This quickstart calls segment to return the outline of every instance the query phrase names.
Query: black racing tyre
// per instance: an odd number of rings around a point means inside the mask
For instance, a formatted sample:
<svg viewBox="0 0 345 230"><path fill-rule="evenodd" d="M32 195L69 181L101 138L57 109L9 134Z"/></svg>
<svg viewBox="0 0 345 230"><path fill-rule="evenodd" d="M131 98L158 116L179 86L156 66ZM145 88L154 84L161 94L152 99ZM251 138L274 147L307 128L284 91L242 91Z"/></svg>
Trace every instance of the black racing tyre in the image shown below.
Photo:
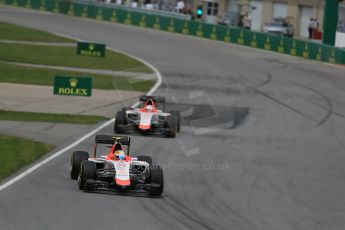
<svg viewBox="0 0 345 230"><path fill-rule="evenodd" d="M88 160L89 156L88 152L82 151L74 151L71 157L70 174L71 179L76 180L80 171L81 162L85 160Z"/></svg>
<svg viewBox="0 0 345 230"><path fill-rule="evenodd" d="M166 136L169 137L175 137L176 135L176 121L175 116L168 116L166 119L166 126L168 130L167 129Z"/></svg>
<svg viewBox="0 0 345 230"><path fill-rule="evenodd" d="M181 126L181 115L180 111L171 111L170 113L175 116L176 122L177 128L176 126L176 131L179 132L180 132Z"/></svg>
<svg viewBox="0 0 345 230"><path fill-rule="evenodd" d="M150 164L148 165L152 165L152 157L150 156L138 156L138 161L144 161L148 163Z"/></svg>
<svg viewBox="0 0 345 230"><path fill-rule="evenodd" d="M144 161L148 163L149 164L149 168L152 164L152 157L150 156L138 156L137 159L138 157L138 161ZM150 183L150 179L151 179L149 175L147 178L146 176L145 183Z"/></svg>
<svg viewBox="0 0 345 230"><path fill-rule="evenodd" d="M151 165L150 168L150 179L151 185L158 185L158 189L156 186L155 189L150 189L149 194L152 196L161 196L161 195L163 192L164 188L164 184L163 171L161 166L159 165Z"/></svg>
<svg viewBox="0 0 345 230"><path fill-rule="evenodd" d="M122 110L117 112L115 120L114 128L114 132L117 133L124 133L123 127L122 129L120 126L121 125L125 125L126 123L126 110L124 107Z"/></svg>
<svg viewBox="0 0 345 230"><path fill-rule="evenodd" d="M84 160L81 164L80 173L78 179L78 186L80 190L87 190L86 184L87 180L91 179L95 179L96 175L96 166L95 162Z"/></svg>

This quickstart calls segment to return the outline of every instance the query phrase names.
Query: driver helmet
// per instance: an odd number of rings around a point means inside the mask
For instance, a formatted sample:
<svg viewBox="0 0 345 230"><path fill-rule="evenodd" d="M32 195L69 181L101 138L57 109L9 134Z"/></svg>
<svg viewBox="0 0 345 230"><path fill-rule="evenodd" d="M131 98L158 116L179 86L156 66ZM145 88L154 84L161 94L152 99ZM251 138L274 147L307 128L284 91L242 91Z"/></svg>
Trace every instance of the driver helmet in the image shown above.
<svg viewBox="0 0 345 230"><path fill-rule="evenodd" d="M125 159L125 155L124 151L120 150L116 150L114 153L115 157L121 160Z"/></svg>
<svg viewBox="0 0 345 230"><path fill-rule="evenodd" d="M146 108L147 111L152 112L153 110L153 106L151 105L147 105Z"/></svg>

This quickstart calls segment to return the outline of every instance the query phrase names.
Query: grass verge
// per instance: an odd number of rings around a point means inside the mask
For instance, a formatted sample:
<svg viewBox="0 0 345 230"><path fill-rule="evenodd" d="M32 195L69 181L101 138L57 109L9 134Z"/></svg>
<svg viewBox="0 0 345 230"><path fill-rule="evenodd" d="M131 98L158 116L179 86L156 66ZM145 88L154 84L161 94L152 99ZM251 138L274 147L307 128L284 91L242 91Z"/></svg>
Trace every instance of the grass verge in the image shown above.
<svg viewBox="0 0 345 230"><path fill-rule="evenodd" d="M0 110L0 120L24 121L37 122L46 122L63 123L86 124L95 124L102 121L109 119L107 118L102 116L80 115L60 114L38 113L30 112L26 112L10 111Z"/></svg>
<svg viewBox="0 0 345 230"><path fill-rule="evenodd" d="M74 42L76 41L70 39L59 36L46 32L34 29L32 29L3 22L0 22L0 39L6 40L25 41L49 42Z"/></svg>
<svg viewBox="0 0 345 230"><path fill-rule="evenodd" d="M47 65L71 67L88 68L121 71L152 73L151 69L142 63L123 54L107 50L105 58L82 56L76 54L76 48L74 47L41 46L37 45L17 44L8 44L0 43L0 60L4 61L19 62Z"/></svg>
<svg viewBox="0 0 345 230"><path fill-rule="evenodd" d="M0 63L0 82L12 83L19 84L28 84L39 85L52 86L54 82L54 76L85 76L92 77L93 81L93 89L108 89L137 91L142 92L146 92L155 84L155 80L142 80L132 77L111 76L105 75L89 74L74 72L55 70L39 68L28 67L24 67L8 64L4 64Z"/></svg>
<svg viewBox="0 0 345 230"><path fill-rule="evenodd" d="M1 157L0 166L0 180L1 180L13 173L17 171L24 166L38 159L47 153L53 150L55 147L54 145L33 141L23 138L0 135L0 159Z"/></svg>

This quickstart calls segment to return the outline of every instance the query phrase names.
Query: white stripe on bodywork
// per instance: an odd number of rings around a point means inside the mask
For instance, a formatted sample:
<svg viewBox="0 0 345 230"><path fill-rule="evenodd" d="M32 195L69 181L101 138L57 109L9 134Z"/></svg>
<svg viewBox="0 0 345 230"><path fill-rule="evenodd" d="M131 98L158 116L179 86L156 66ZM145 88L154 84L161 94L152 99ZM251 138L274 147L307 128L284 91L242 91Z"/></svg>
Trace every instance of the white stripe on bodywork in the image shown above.
<svg viewBox="0 0 345 230"><path fill-rule="evenodd" d="M151 127L151 122L153 114L152 112L141 112L140 115L140 123L139 128L142 129L150 129Z"/></svg>
<svg viewBox="0 0 345 230"><path fill-rule="evenodd" d="M121 185L126 185L126 186L130 185L130 176L129 172L130 168L130 162L122 161L122 160L120 161L113 161L113 164L116 172L115 179L116 184Z"/></svg>

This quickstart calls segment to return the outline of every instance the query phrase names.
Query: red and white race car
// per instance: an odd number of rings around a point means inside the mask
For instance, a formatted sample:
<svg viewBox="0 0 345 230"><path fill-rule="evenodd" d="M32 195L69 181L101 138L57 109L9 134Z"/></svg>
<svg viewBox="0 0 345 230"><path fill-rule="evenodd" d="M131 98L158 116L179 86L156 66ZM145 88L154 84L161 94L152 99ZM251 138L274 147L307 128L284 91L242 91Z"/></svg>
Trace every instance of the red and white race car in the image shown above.
<svg viewBox="0 0 345 230"><path fill-rule="evenodd" d="M96 144L95 145L93 157L89 157L88 152L82 151L76 151L72 153L70 172L71 179L78 179L78 186L80 190L113 190L121 192L145 192L152 196L160 196L163 191L163 174L162 167L156 164L152 164L152 158L149 156L140 156L134 157L129 155L130 143L130 137L120 136L97 135L95 139ZM106 153L106 155L101 155L97 158L98 153Z"/></svg>
<svg viewBox="0 0 345 230"><path fill-rule="evenodd" d="M162 134L168 137L176 137L176 132L180 132L180 112L176 111L164 112L165 108L165 98L157 96L147 96L145 95L140 97L140 101L139 108L123 108L117 112L114 127L114 133L125 133L128 131L138 131L144 133Z"/></svg>

